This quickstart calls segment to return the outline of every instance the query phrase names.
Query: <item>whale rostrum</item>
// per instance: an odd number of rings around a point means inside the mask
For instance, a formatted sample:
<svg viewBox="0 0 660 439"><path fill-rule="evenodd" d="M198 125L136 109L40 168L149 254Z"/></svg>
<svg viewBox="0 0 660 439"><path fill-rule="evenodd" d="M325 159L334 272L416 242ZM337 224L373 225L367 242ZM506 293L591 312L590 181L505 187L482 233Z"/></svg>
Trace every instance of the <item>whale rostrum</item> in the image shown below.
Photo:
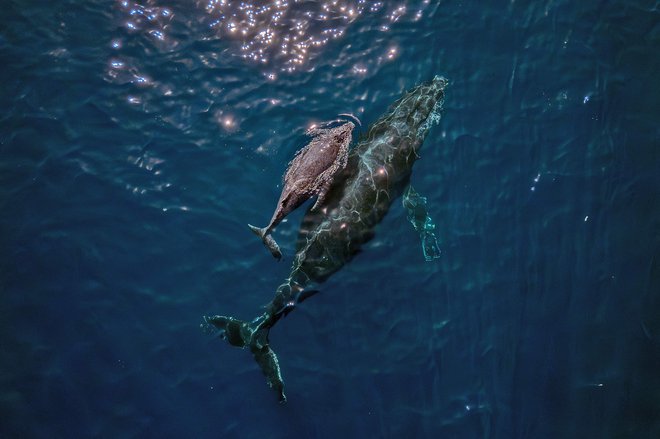
<svg viewBox="0 0 660 439"><path fill-rule="evenodd" d="M352 138L352 131L356 125L349 121L333 128L313 126L305 133L313 138L308 144L297 152L289 164L282 181L282 191L275 210L269 224L263 228L248 225L253 232L261 238L264 244L278 261L282 256L279 246L271 235L272 230L290 213L311 197L318 196L312 210L322 204L325 198L336 174L346 166L348 151Z"/></svg>
<svg viewBox="0 0 660 439"><path fill-rule="evenodd" d="M306 212L298 236L296 252L289 276L277 289L265 312L251 322L224 316L204 317L203 327L213 331L234 346L250 349L271 387L276 391L281 402L285 402L284 384L277 357L271 347L268 338L271 328L301 302L315 293L314 289L350 261L363 245L373 237L374 229L383 218L392 204L408 186L413 165L419 156L419 150L431 125L439 120L447 80L437 75L433 80L419 85L406 93L370 127L366 136L349 152L345 168L332 178L333 183L316 204Z"/></svg>

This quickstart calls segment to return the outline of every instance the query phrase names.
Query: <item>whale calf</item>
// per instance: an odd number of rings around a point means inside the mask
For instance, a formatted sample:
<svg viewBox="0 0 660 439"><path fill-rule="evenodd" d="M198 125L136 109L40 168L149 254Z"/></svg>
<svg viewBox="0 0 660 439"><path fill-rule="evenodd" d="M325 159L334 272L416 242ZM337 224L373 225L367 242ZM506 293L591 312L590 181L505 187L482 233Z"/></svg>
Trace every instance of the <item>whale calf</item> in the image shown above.
<svg viewBox="0 0 660 439"><path fill-rule="evenodd" d="M346 166L348 151L355 125L349 121L332 128L312 127L305 133L313 138L306 146L299 150L289 164L283 178L283 188L275 210L269 224L263 228L248 225L253 232L260 237L273 256L279 260L282 256L279 246L270 234L273 228L277 226L286 216L301 205L308 199L314 196L318 196L312 209L322 204L332 184L335 175Z"/></svg>
<svg viewBox="0 0 660 439"><path fill-rule="evenodd" d="M265 312L251 322L225 316L204 317L203 327L216 333L234 346L249 349L266 377L267 383L276 391L281 402L285 402L284 384L277 357L269 344L268 335L273 326L301 302L315 293L314 289L353 258L363 244L373 238L375 226L383 219L393 201L399 197L408 185L413 165L419 156L418 152L431 125L438 120L447 80L437 75L432 81L419 85L406 93L369 128L367 135L349 154L346 168L337 178L322 203L315 209L308 210L302 222L297 242L296 253L289 276L277 289Z"/></svg>

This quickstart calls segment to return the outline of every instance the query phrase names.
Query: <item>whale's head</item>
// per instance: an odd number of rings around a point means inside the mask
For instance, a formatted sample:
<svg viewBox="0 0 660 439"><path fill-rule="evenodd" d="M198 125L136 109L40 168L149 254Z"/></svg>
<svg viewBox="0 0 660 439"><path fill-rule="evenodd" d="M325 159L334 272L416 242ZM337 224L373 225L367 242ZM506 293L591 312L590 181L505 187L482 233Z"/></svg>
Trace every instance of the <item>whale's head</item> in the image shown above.
<svg viewBox="0 0 660 439"><path fill-rule="evenodd" d="M350 142L352 138L352 133L356 125L353 122L347 121L333 130L333 140L337 143L341 144L345 142Z"/></svg>
<svg viewBox="0 0 660 439"><path fill-rule="evenodd" d="M444 96L444 91L448 83L444 77L436 76L430 81L422 84L414 88L404 95L399 101L395 102L391 108L389 124L401 133L410 133L419 138L423 138L430 127L439 120L441 107Z"/></svg>
<svg viewBox="0 0 660 439"><path fill-rule="evenodd" d="M355 148L354 155L359 155L363 161L368 159L372 168L378 164L386 162L402 168L409 168L411 164L418 155L417 153L430 127L439 121L445 89L448 82L445 78L437 76L432 80L417 86L405 94L389 108L388 112L376 121L370 128L365 140Z"/></svg>

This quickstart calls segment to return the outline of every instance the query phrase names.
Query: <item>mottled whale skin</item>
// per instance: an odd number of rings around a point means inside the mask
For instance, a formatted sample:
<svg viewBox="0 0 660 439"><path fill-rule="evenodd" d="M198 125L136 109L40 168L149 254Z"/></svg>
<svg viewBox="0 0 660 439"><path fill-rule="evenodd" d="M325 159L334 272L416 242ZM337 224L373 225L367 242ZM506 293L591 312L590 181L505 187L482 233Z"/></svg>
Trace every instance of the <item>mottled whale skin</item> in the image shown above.
<svg viewBox="0 0 660 439"><path fill-rule="evenodd" d="M437 75L432 81L419 85L405 94L380 118L371 126L366 137L350 152L347 165L342 175L338 177L324 202L316 209L310 209L303 220L298 239L297 250L288 279L280 286L263 314L251 322L223 316L205 317L205 327L216 331L232 345L250 349L270 385L277 392L281 402L285 401L284 386L277 358L268 341L268 333L275 324L298 304L315 292L308 288L321 283L351 260L363 244L373 237L375 227L384 217L393 201L399 197L408 185L413 165L430 126L439 119L438 110L444 97L444 90L448 82Z"/></svg>
<svg viewBox="0 0 660 439"><path fill-rule="evenodd" d="M249 225L250 229L262 239L265 245L276 259L281 259L282 255L279 246L270 234L272 230L290 213L310 198L317 196L317 200L312 209L322 205L336 175L343 170L347 163L348 149L352 139L352 132L355 126L352 122L345 122L341 125L331 128L320 128L314 127L308 130L306 134L312 136L312 140L304 147L298 151L289 164L283 178L282 184L283 188L275 210L269 224L264 229Z"/></svg>

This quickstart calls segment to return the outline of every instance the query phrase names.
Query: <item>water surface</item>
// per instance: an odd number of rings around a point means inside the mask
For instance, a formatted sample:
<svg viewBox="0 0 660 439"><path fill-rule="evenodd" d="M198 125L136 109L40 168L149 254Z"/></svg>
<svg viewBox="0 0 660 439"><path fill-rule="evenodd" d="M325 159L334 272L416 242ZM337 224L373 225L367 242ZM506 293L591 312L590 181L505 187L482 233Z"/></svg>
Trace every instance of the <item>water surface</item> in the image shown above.
<svg viewBox="0 0 660 439"><path fill-rule="evenodd" d="M660 436L660 151L658 141L660 16L652 1L437 2L421 1L365 2L93 1L4 1L0 29L0 104L0 356L0 437L221 437L225 438L450 437L462 438L656 437ZM443 257L425 263L418 238L398 200L364 251L270 333L287 383L288 404L280 406L250 356L200 333L201 315L214 312L253 318L288 273L302 210L278 228L275 235L289 259L277 264L245 225L266 223L278 198L280 177L311 124L349 112L370 124L407 89L438 74L450 79L441 123L430 131L412 177L416 190L428 199Z"/></svg>

